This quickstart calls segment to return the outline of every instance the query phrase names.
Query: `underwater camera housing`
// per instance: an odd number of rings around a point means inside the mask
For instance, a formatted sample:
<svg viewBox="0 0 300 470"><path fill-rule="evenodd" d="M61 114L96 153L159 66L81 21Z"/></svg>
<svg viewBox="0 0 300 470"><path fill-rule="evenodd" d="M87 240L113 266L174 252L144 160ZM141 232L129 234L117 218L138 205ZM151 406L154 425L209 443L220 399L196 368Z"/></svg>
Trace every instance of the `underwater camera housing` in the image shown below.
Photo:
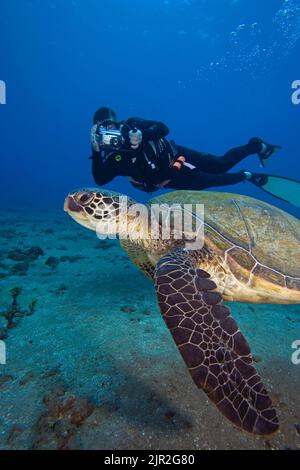
<svg viewBox="0 0 300 470"><path fill-rule="evenodd" d="M100 126L98 129L98 135L100 148L113 149L119 150L125 147L126 144L125 139L122 134L121 130L115 129L107 129L106 127Z"/></svg>

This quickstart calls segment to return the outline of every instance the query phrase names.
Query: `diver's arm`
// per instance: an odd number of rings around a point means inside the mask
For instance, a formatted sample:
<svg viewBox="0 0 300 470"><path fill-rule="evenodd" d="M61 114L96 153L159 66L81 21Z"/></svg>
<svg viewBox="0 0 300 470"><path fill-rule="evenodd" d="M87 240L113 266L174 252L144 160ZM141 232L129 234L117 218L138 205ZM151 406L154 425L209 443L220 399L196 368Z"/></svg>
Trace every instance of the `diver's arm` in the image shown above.
<svg viewBox="0 0 300 470"><path fill-rule="evenodd" d="M143 141L145 142L153 140L157 140L166 137L169 133L169 128L163 123L159 121L147 120L139 118L130 118L125 122L131 127L135 126L138 129L142 131L143 137Z"/></svg>
<svg viewBox="0 0 300 470"><path fill-rule="evenodd" d="M116 175L113 167L109 162L109 160L104 162L102 158L101 153L93 150L91 158L92 160L92 173L95 181L97 185L104 185L110 182Z"/></svg>

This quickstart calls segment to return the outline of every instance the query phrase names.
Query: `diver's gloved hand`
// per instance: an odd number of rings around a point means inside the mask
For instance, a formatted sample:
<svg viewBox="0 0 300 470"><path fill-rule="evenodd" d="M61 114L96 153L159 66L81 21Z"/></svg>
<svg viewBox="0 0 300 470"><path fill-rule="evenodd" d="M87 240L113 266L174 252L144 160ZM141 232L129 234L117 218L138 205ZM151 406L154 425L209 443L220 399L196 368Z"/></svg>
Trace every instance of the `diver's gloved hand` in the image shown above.
<svg viewBox="0 0 300 470"><path fill-rule="evenodd" d="M262 166L265 166L265 160L269 159L275 152L281 149L282 149L282 147L278 145L269 144L264 141L261 138L255 137L251 139L250 138L249 144L257 144L258 146L258 150L257 152L259 156Z"/></svg>
<svg viewBox="0 0 300 470"><path fill-rule="evenodd" d="M98 137L97 133L98 129L98 124L95 124L92 128L91 130L90 137L92 147L95 152L100 152L99 140Z"/></svg>
<svg viewBox="0 0 300 470"><path fill-rule="evenodd" d="M142 143L143 137L142 131L137 129L138 130L131 130L129 133L129 138L132 150L133 149L137 149L140 145Z"/></svg>

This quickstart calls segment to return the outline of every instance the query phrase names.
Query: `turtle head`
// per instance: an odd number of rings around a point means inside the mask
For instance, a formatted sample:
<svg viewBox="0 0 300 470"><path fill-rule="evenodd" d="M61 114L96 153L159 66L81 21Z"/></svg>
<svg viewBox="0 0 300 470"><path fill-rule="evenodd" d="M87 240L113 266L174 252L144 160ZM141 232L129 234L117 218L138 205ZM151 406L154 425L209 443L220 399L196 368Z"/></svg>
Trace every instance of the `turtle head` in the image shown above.
<svg viewBox="0 0 300 470"><path fill-rule="evenodd" d="M64 210L78 223L83 226L100 234L111 235L118 235L120 228L120 213L121 205L128 205L135 202L119 193L102 189L83 189L70 193L66 198L64 204Z"/></svg>

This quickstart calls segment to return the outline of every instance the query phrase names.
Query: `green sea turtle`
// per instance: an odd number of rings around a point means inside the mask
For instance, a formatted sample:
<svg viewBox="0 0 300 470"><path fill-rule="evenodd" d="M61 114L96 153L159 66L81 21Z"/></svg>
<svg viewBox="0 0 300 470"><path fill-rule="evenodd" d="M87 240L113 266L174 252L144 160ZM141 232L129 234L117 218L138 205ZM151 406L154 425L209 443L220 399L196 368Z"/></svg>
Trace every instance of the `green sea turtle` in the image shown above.
<svg viewBox="0 0 300 470"><path fill-rule="evenodd" d="M199 217L195 208L197 204L204 204L204 245L198 249L187 248L186 239L175 237L175 217L160 216L156 209L154 217L158 231L155 237L149 237L152 215L144 211L129 198L121 203L120 194L100 189L91 189L73 192L66 198L64 208L75 221L90 229L113 234L124 233L124 224L128 238L122 237L121 245L142 271L154 281L159 305L163 317L197 386L202 389L228 419L237 426L251 433L266 435L278 430L278 419L270 398L254 366L249 346L224 301L283 304L300 303L300 221L288 214L266 203L244 196L226 193L179 191L166 194L150 201L147 208L160 206L164 214L171 214L170 208L177 206L187 208L195 223ZM171 222L170 238L162 239L162 229L167 219Z"/></svg>

